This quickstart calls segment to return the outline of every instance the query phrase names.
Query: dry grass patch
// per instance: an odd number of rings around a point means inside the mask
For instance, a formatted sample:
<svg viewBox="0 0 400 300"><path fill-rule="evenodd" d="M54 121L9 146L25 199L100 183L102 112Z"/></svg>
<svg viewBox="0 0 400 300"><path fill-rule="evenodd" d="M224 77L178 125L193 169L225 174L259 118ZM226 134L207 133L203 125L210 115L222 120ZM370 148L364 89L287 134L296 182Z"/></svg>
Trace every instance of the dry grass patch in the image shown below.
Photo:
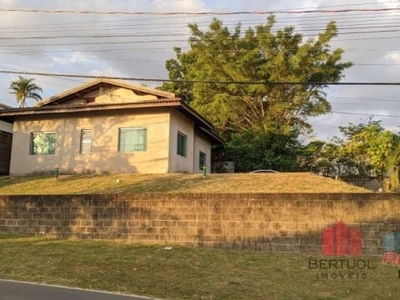
<svg viewBox="0 0 400 300"><path fill-rule="evenodd" d="M6 195L15 194L76 194L99 193L271 193L312 192L345 193L370 192L365 189L347 184L343 182L308 173L262 173L258 174L210 174L204 179L201 174L161 174L157 175L139 174L97 175L61 175L57 181L53 176L30 176L12 177L6 176L0 177L0 194Z"/></svg>
<svg viewBox="0 0 400 300"><path fill-rule="evenodd" d="M370 260L370 265L375 269L361 270L347 269L337 270L309 270L309 259L327 259L318 255L275 254L264 252L224 250L201 248L174 247L170 250L164 250L165 245L156 245L148 246L122 242L63 240L40 238L12 238L8 236L0 240L0 278L53 284L152 296L164 299L186 299L201 300L234 299L286 300L297 299L317 300L322 299L338 300L343 299L351 300L376 299L400 299L400 289L398 285L398 267L381 264L381 257L360 257L365 260ZM329 273L329 279L317 280L317 272ZM349 276L342 278L338 277L342 273L354 273L351 280ZM366 273L366 278L356 278L356 273ZM331 277L336 271L336 278Z"/></svg>

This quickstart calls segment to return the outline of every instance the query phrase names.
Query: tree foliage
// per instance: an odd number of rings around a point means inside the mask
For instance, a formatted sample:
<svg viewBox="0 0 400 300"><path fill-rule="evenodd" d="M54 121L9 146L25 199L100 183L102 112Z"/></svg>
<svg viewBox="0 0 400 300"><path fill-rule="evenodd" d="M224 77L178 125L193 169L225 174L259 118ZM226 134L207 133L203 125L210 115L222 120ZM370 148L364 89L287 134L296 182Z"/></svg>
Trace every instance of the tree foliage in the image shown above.
<svg viewBox="0 0 400 300"><path fill-rule="evenodd" d="M271 169L279 171L298 171L297 155L300 150L300 145L295 134L287 135L288 134L266 133L262 133L240 132L232 135L230 141L225 146L225 154L228 158L228 160L233 157L235 162L235 170L238 172L246 172L259 169Z"/></svg>
<svg viewBox="0 0 400 300"><path fill-rule="evenodd" d="M332 172L331 168L332 166L331 161L335 154L330 155L330 153L336 153L336 151L331 151L328 153L327 151L329 148L325 141L315 140L306 145L302 146L300 154L298 157L298 161L299 167L303 170L315 173L321 173L328 176Z"/></svg>
<svg viewBox="0 0 400 300"><path fill-rule="evenodd" d="M351 151L362 154L366 157L369 163L378 176L383 177L387 176L400 162L399 159L400 136L392 132L381 127L379 123L370 123L361 131L353 135L349 141L344 145Z"/></svg>
<svg viewBox="0 0 400 300"><path fill-rule="evenodd" d="M26 99L33 99L37 101L41 100L42 98L38 92L42 92L42 88L41 88L34 83L34 79L32 78L25 78L21 76L16 80L12 81L9 88L10 89L10 93L15 95L16 100L20 105L21 109L22 108L26 107Z"/></svg>
<svg viewBox="0 0 400 300"><path fill-rule="evenodd" d="M313 166L317 170L328 176L339 176L354 175L365 176L369 174L373 171L379 178L388 182L384 189L395 189L398 185L398 175L400 163L400 136L382 127L379 121L371 121L367 124L350 125L339 128L344 138L336 138L331 142L320 145L320 149L316 158L309 161L306 167ZM311 149L313 144L311 142L307 147Z"/></svg>
<svg viewBox="0 0 400 300"><path fill-rule="evenodd" d="M190 24L191 36L189 40L190 50L184 53L181 48L175 48L176 58L167 61L166 66L172 83L164 84L163 89L171 90L210 120L225 137L232 133L243 132L250 132L287 134L294 130L310 128L306 117L320 115L329 112L330 106L323 91L327 82L337 82L343 78L343 71L351 66L351 62L341 62L343 50L339 48L331 50L330 42L338 33L334 22L328 23L324 32L315 38L304 41L301 35L295 32L293 26L274 31L275 20L274 16L270 16L265 24L243 31L238 23L232 32L218 19L213 19L208 31L202 31L197 24Z"/></svg>

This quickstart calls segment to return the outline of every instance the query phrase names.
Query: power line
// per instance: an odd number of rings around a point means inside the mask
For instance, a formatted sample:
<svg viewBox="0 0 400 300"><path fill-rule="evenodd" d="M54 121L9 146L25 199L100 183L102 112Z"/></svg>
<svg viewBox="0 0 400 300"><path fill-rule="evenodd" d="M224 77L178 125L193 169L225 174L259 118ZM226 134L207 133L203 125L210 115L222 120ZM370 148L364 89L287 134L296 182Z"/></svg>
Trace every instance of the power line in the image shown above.
<svg viewBox="0 0 400 300"><path fill-rule="evenodd" d="M183 33L167 34L152 34L148 33L146 34L128 34L106 35L79 35L57 36L45 36L5 37L1 37L0 40L32 40L39 41L57 39L91 39L102 38L100 39L111 38L115 39L131 37L135 38L140 37L165 37L182 36ZM33 47L56 46L68 46L91 45L114 44L142 44L165 43L174 43L187 42L187 39L156 39L154 40L135 40L113 41L89 42L58 43L52 43L28 44L10 45L0 46L2 49L21 47ZM367 37L357 38L335 39L335 41L348 41L369 40L398 39L400 36L396 35L397 36L389 36ZM368 31L345 32L340 35L355 34L375 34L387 32L400 32L397 28L392 30ZM376 49L354 48L347 48L346 51L380 51L399 50L397 49ZM232 50L214 50L217 51L234 51ZM304 37L313 36L311 35L301 35ZM99 51L99 49L95 49L92 51ZM231 40L227 38L221 40ZM182 47L186 49L187 47Z"/></svg>
<svg viewBox="0 0 400 300"><path fill-rule="evenodd" d="M276 10L254 11L205 11L201 12L179 11L164 12L158 11L107 11L85 10L60 10L38 9L1 8L0 12L15 12L32 13L71 14L90 14L113 15L169 15L173 16L178 15L193 15L197 16L210 15L259 15L282 14L308 14L319 13L328 14L356 12L391 12L400 11L400 8L358 8L336 9L319 9L297 10Z"/></svg>
<svg viewBox="0 0 400 300"><path fill-rule="evenodd" d="M94 39L101 38L99 39L110 38L123 38L158 37L172 37L181 36L187 34L186 32L164 33L156 33L144 32L139 34L135 33L135 34L89 34L69 35L55 35L51 36L47 35L39 36L24 36L20 37L12 36L7 37L5 36L0 37L0 40L28 40L63 39ZM400 29L386 29L388 30L362 31L353 31L343 32L339 34L341 35L365 34L388 33L395 33L400 32ZM315 35L306 34L302 34L303 37L310 37ZM230 40L233 38L224 38L223 40ZM302 30L305 31L310 31L315 29ZM148 42L157 42L157 40L153 41L145 41ZM174 40L177 41L188 41L186 40ZM375 29L380 27L374 26ZM389 37L394 39L396 37ZM382 26L386 28L388 26ZM139 43L140 41L134 41ZM242 39L247 39L243 37Z"/></svg>
<svg viewBox="0 0 400 300"><path fill-rule="evenodd" d="M9 26L5 27L0 27L0 29L4 29L8 31L11 29L15 30L21 29L25 31L31 31L38 32L38 29L47 29L47 27L58 28L79 28L81 32L87 30L91 32L93 27L97 27L103 24L108 26L102 30L116 30L105 23L114 23L138 21L143 20L151 21L163 19L168 19L168 17L159 17L161 18L149 17L151 18L108 21L98 21L95 26L92 22L74 22L73 24L69 23L52 23L43 25L43 24L32 26L14 26L11 28ZM306 25L309 26L308 22L315 22L330 21L331 17L321 19L316 16L309 20L305 19L296 21L296 26ZM172 28L176 26L169 26L172 25L188 25L182 21L180 22L168 22L168 24L160 24L159 28ZM360 20L358 22L366 23L370 24L372 21L369 17L365 21L366 16L362 15L357 16L352 16L350 21L357 21L357 18L361 18L365 20ZM252 18L251 20L237 20L239 22L243 22L246 24L257 24L261 22L265 22L265 19L256 19ZM124 27L126 28L148 28L147 22L143 22L140 24L129 24ZM384 15L380 16L374 16L373 22L376 24L379 18L386 18L389 16ZM349 20L348 16L335 16L335 21L339 21L342 19ZM236 24L237 21L225 21L224 24ZM196 24L209 24L209 21L202 21L200 22L196 22ZM347 25L350 26L362 25L361 23L355 23ZM393 14L390 19L390 23L397 22L393 20ZM321 30L326 29L323 27L319 27L314 30ZM345 27L338 27L339 30L345 29ZM87 24L83 29L81 24ZM184 15L180 19L186 18ZM150 27L153 29L156 27L152 26ZM290 22L291 18L287 18ZM117 29L121 29L120 25ZM281 21L287 19L280 19ZM54 26L56 25L63 25L61 26ZM277 22L278 24L282 22Z"/></svg>
<svg viewBox="0 0 400 300"><path fill-rule="evenodd" d="M372 98L354 97L347 97L333 96L329 96L329 98L354 100L367 101L376 101L393 102L399 102L400 100L398 99L390 99L376 98ZM348 103L346 102L338 102L341 103ZM359 103L358 104L359 106Z"/></svg>
<svg viewBox="0 0 400 300"><path fill-rule="evenodd" d="M296 22L296 26L299 25L304 24L303 21L321 21L319 18L322 16L312 16L312 19L306 19L300 20L300 24ZM364 18L370 14L364 14L362 15L357 15L351 16L351 21L352 21L357 18ZM169 17L167 16L163 16L165 17L154 18L156 17L151 17L141 20L150 20L165 19ZM343 17L345 17L347 20L349 16L344 16L338 15L340 16L334 16L337 21ZM92 26L88 26L84 28L80 27L80 31L88 29L90 30ZM337 5L333 6L328 6L331 7L340 7L351 6L349 5ZM378 18L383 16L378 15L374 15L374 22ZM253 22L254 18L251 20L242 20L246 23ZM128 19L124 20L118 20L118 22L121 21L132 21L132 19ZM194 17L192 16L181 16L182 19L188 17ZM370 22L373 20L369 19L371 20L365 20L364 22L372 23ZM398 14L394 11L390 20L394 19L393 18L393 14ZM96 25L101 23L103 22L99 22L95 21ZM43 25L41 24L39 29L43 29ZM370 3L364 3L363 5L372 4ZM32 30L32 27L23 27L28 28ZM72 24L66 23L63 24L67 25L66 24L70 25ZM8 30L11 28L7 27L6 29ZM82 23L89 23L87 22L79 22ZM141 25L138 26L143 26L143 22ZM51 25L57 25L55 24L48 24ZM288 20L290 20L290 17L288 17ZM136 21L140 19L134 19ZM91 25L94 22L90 22ZM137 24L133 26L137 27ZM354 6L359 5L358 3ZM113 21L107 21L110 22L115 22ZM322 17L325 19L324 15ZM319 20L314 20L317 18ZM144 22L145 25L147 23L145 22ZM176 23L174 24L178 24L180 23ZM75 21L74 24L76 24ZM71 28L71 26L68 27Z"/></svg>
<svg viewBox="0 0 400 300"><path fill-rule="evenodd" d="M200 80L176 80L156 78L148 78L126 77L104 76L99 76L91 75L58 73L40 72L17 71L7 70L0 70L0 73L5 74L30 75L41 76L56 77L75 78L79 78L94 79L100 77L107 79L125 80L136 81L159 82L191 83L210 84L229 84L252 85L260 85L258 84L267 85L327 85L362 86L400 86L400 82L305 82L279 81L222 81Z"/></svg>
<svg viewBox="0 0 400 300"><path fill-rule="evenodd" d="M3 39L34 39L38 40L49 39L55 39L78 38L76 39L85 38L108 38L129 37L152 36L157 36L170 37L174 34L163 34L145 33L133 35L129 34L106 35L102 34L97 35L93 35L93 29L92 34L84 35L72 36L74 35L66 36L35 36L27 37L15 38L16 33L14 33L12 37L3 36L2 40ZM51 44L45 44L41 43L40 45L30 45L32 44L24 45L14 45L4 46L7 47L14 48L18 46L30 47L53 46L66 46L94 44L95 43L79 43ZM187 40L180 40L177 39L173 40L149 40L145 41L141 40L137 41L111 42L107 42L107 44L116 43L120 44L127 43L149 43L172 42L187 42ZM391 30L367 31L363 31L343 32L339 35L354 34L364 33L363 34L371 33L396 32L400 30L393 29ZM335 39L335 41L340 41L349 40L353 41L357 40L376 39L390 39L399 38L399 36L390 36L384 37L380 36L378 37L366 37L358 39L351 38L349 39ZM385 51L389 49L349 49L349 48L345 51ZM340 29L361 28L363 27L337 27ZM376 26L374 27L364 27L367 28L379 28L383 26ZM306 29L302 31L309 31L315 29ZM98 44L106 44L106 42L101 42ZM364 22L371 22L371 20L367 20ZM313 35L303 35L304 37ZM386 25L390 25L387 22ZM395 48L390 50L396 50ZM125 49L128 51L130 49ZM355 24L351 25L354 26Z"/></svg>
<svg viewBox="0 0 400 300"><path fill-rule="evenodd" d="M45 51L43 47L77 46L112 45L141 45L165 43L180 43L185 42L188 40L172 39L156 39L158 40L116 41L79 42L61 43L50 43L28 44L19 44L0 46L3 51L12 50L12 54L16 54L15 50L24 47L21 51L24 51L20 54L33 53L42 53ZM85 52L124 51L142 50L154 52L157 50L161 50L165 51L168 50L173 51L172 46L171 49L164 47L139 47L135 46L133 49L132 47L126 48L112 48L102 49L97 47L90 49L78 49L74 51ZM344 52L371 52L394 51L400 50L400 48L384 48L380 49L376 48L371 49L363 48L346 48ZM220 53L227 52L231 53L238 52L251 52L255 50L252 50L218 49L210 50L214 53ZM399 39L400 36L393 36L391 37L367 38L360 38L346 39L350 41L365 40ZM371 64L363 63L359 64L355 62L355 66L364 65L368 65L372 66L376 65L391 66L400 65L398 64ZM59 50L61 49L51 49L50 52L71 52L71 49ZM191 50L190 46L181 46L181 50ZM289 51L294 48L288 48ZM38 47L38 50L33 50Z"/></svg>
<svg viewBox="0 0 400 300"><path fill-rule="evenodd" d="M396 118L400 118L400 115L385 115L370 113L360 113L350 112L334 111L330 111L330 113L340 114L351 115L359 115L368 116L383 117Z"/></svg>
<svg viewBox="0 0 400 300"><path fill-rule="evenodd" d="M312 125L314 127L323 127L334 128L338 129L340 125L334 126L335 125L330 125L316 124L310 123L310 125Z"/></svg>

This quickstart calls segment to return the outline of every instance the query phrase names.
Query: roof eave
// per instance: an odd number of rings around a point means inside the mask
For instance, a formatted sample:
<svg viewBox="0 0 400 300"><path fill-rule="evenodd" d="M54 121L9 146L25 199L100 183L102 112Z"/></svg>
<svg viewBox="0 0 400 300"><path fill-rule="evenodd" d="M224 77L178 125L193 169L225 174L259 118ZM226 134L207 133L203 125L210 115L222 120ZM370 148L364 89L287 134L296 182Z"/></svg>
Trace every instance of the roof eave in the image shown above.
<svg viewBox="0 0 400 300"><path fill-rule="evenodd" d="M183 102L181 102L181 108L199 120L203 123L205 127L210 128L208 129L213 130L214 128L214 126L207 120L196 111L192 108Z"/></svg>
<svg viewBox="0 0 400 300"><path fill-rule="evenodd" d="M52 114L75 113L81 112L100 111L104 111L126 109L145 108L168 107L180 107L180 100L160 100L158 101L146 101L131 103L105 104L96 105L92 105L66 106L54 106L38 107L28 108L10 109L0 110L0 116L16 116L37 115Z"/></svg>
<svg viewBox="0 0 400 300"><path fill-rule="evenodd" d="M226 142L221 138L212 130L207 129L202 127L197 127L198 129L199 130L210 137L212 141L214 141L213 145L218 144L223 144Z"/></svg>
<svg viewBox="0 0 400 300"><path fill-rule="evenodd" d="M87 105L63 106L62 105L27 108L15 108L0 110L0 120L5 120L13 122L15 117L20 116L49 115L60 114L68 114L85 112L104 111L113 111L127 109L150 108L156 108L169 107L184 110L197 125L197 128L210 137L214 142L221 144L225 142L214 132L214 126L193 109L186 104L180 101L180 99L162 99L164 100L150 101L146 101L126 103L109 104Z"/></svg>

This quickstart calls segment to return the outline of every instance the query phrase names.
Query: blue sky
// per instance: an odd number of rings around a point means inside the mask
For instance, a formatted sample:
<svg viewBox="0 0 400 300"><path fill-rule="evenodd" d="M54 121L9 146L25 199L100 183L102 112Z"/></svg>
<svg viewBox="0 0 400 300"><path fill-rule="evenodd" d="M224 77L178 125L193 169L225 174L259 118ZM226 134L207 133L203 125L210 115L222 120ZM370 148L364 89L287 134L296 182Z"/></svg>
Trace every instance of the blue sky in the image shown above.
<svg viewBox="0 0 400 300"><path fill-rule="evenodd" d="M400 8L399 0L357 0L350 3L346 0L269 1L265 0L230 1L192 0L82 0L77 1L45 0L0 0L0 66L0 70L12 71L60 73L142 78L166 78L165 61L174 56L173 47L179 46L187 50L188 23L197 23L204 29L214 16L194 16L110 15L67 13L62 14L15 12L6 12L1 9L26 9L114 11L156 11L160 12L175 11L197 12L206 11L260 11L302 9L390 8ZM305 35L315 34L322 31L329 20L335 20L339 27L339 35L333 43L333 47L342 47L346 51L343 59L353 61L356 65L346 72L346 81L399 81L400 61L400 13L399 11L370 13L300 14L277 14L277 27L292 26ZM400 109L400 87L380 86L369 87L345 86L328 88L327 93L333 108L333 113L312 120L317 138L328 138L338 133L337 126L345 126L350 122L354 123L367 122L369 118L380 119L385 127L398 132ZM37 82L43 89L43 98L48 97L87 80L34 76ZM240 20L245 27L260 24L265 21L266 15L250 15L218 16L230 27ZM15 100L8 90L9 83L18 75L0 74L0 103L16 106ZM97 39L95 35L108 35ZM135 82L154 85L148 82Z"/></svg>

